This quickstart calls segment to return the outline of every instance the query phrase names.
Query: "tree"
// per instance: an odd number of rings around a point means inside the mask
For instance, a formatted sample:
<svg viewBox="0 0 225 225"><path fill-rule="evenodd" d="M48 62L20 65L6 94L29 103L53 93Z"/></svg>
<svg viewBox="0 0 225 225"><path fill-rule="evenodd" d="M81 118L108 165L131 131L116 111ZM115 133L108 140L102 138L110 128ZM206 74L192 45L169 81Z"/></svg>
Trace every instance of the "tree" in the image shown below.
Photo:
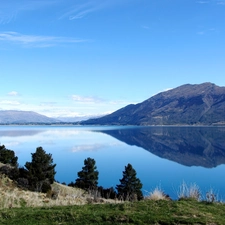
<svg viewBox="0 0 225 225"><path fill-rule="evenodd" d="M93 189L97 188L98 182L98 176L99 172L96 170L97 168L95 165L95 160L91 158L88 158L84 160L84 166L81 171L76 174L78 174L78 178L76 179L75 186L76 186L83 189Z"/></svg>
<svg viewBox="0 0 225 225"><path fill-rule="evenodd" d="M3 164L8 164L12 166L16 167L18 166L17 159L18 161L18 157L16 157L14 151L8 149L7 150L3 144L1 147L0 145L0 162L5 163Z"/></svg>
<svg viewBox="0 0 225 225"><path fill-rule="evenodd" d="M125 171L123 171L123 177L124 178L120 179L121 184L117 185L116 187L118 194L118 196L124 200L139 200L143 199L143 195L141 190L142 186L142 184L139 178L136 178L136 172L133 168L131 164L127 164L129 165L125 166Z"/></svg>
<svg viewBox="0 0 225 225"><path fill-rule="evenodd" d="M32 157L32 162L26 162L25 166L28 171L29 177L28 179L31 186L32 186L33 190L38 191L47 192L52 187L49 185L53 183L55 179L54 180L55 173L56 175L55 168L56 164L53 164L53 162L52 155L45 152L42 147L38 147L35 153L31 153Z"/></svg>

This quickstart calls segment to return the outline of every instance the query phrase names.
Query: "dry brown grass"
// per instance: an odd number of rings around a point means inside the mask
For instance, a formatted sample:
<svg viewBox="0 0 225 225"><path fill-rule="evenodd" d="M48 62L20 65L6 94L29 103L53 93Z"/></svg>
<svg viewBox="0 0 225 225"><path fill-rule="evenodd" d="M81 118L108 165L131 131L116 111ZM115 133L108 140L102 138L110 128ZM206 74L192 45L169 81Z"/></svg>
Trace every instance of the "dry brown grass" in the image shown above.
<svg viewBox="0 0 225 225"><path fill-rule="evenodd" d="M52 189L51 193L47 193L47 194L22 190L15 185L14 182L4 175L0 174L0 208L23 207L23 206L32 207L46 206L69 205L79 205L87 203L87 197L85 194L84 190L79 189L70 187L56 183L52 183Z"/></svg>
<svg viewBox="0 0 225 225"><path fill-rule="evenodd" d="M103 199L87 193L82 189L70 187L59 183L54 182L52 185L52 190L46 194L37 192L27 191L21 189L17 187L15 183L6 176L0 173L0 209L4 208L21 207L38 207L47 206L52 207L52 206L75 205L81 205L89 203L104 203L108 202L112 203L116 201L108 199Z"/></svg>
<svg viewBox="0 0 225 225"><path fill-rule="evenodd" d="M148 194L145 198L147 200L155 200L153 201L162 200L168 200L168 198L164 193L160 187L156 187L155 189Z"/></svg>

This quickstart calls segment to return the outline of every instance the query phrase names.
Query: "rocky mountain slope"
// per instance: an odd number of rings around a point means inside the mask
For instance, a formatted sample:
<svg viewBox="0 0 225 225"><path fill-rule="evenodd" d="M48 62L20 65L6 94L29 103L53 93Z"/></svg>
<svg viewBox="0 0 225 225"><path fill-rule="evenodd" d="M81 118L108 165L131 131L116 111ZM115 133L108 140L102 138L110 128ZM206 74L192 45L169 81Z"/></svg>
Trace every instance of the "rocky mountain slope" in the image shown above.
<svg viewBox="0 0 225 225"><path fill-rule="evenodd" d="M141 103L135 105L133 104L127 106L109 115L99 118L89 120L79 123L85 125L225 125L225 87L220 87L210 83L202 83L204 84L195 85L187 84L158 94L148 99Z"/></svg>
<svg viewBox="0 0 225 225"><path fill-rule="evenodd" d="M31 111L26 111L8 110L4 110L0 111L0 123L3 124L12 124L31 123L50 123L59 122L58 120L51 118L48 117Z"/></svg>

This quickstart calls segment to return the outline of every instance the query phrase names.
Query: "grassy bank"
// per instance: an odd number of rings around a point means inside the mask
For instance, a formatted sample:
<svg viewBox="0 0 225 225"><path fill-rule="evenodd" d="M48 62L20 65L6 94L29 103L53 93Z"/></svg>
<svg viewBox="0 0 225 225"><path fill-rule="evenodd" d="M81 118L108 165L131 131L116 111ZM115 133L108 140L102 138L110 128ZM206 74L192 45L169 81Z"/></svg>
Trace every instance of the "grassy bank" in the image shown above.
<svg viewBox="0 0 225 225"><path fill-rule="evenodd" d="M87 193L83 190L66 186L58 183L53 183L51 195L41 193L26 191L18 188L14 182L4 175L0 174L0 225L9 225L13 224L20 225L59 225L100 224L152 224L156 225L167 224L184 224L195 225L199 224L210 225L225 225L225 204L216 201L213 194L209 192L207 198L202 198L198 186L194 185L189 186L184 183L180 187L178 196L181 200L173 201L166 197L158 187L153 191L143 200L139 202L122 202L118 200L103 199L95 193ZM57 196L52 196L52 193Z"/></svg>
<svg viewBox="0 0 225 225"><path fill-rule="evenodd" d="M4 225L8 224L27 225L63 225L65 224L70 225L98 224L166 224L186 224L225 225L225 205L220 203L214 203L200 202L188 199L189 200L173 201L160 200L158 201L146 200L138 202L129 202L118 204L91 204L71 206L43 207L27 208L28 207L5 209L0 210L0 224Z"/></svg>

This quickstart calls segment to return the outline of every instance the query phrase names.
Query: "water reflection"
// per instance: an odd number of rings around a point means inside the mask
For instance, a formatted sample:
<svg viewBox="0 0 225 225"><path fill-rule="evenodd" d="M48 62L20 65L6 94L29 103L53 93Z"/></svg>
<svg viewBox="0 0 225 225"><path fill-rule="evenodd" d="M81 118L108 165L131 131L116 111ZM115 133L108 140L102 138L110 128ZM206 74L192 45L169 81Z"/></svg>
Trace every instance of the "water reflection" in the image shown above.
<svg viewBox="0 0 225 225"><path fill-rule="evenodd" d="M125 166L129 163L134 167L137 173L137 177L143 182L143 190L150 191L160 184L163 190L173 198L176 198L176 190L183 180L188 183L197 183L203 192L207 191L211 187L218 192L225 200L225 184L222 178L224 174L225 165L225 128L212 127L208 128L162 127L110 127L106 126L102 127L62 126L0 126L0 143L5 145L9 149L14 150L18 157L20 166L24 166L26 162L31 160L31 153L35 152L37 146L42 146L45 151L52 154L56 165L56 180L67 183L74 182L77 177L77 172L81 170L84 160L88 157L95 158L99 172L99 184L105 188L114 187L118 184ZM224 165L216 166L223 163Z"/></svg>
<svg viewBox="0 0 225 225"><path fill-rule="evenodd" d="M5 137L14 137L29 136L33 136L38 134L44 132L44 130L39 130L25 129L27 130L16 129L14 130L6 129L4 130L0 130L0 138Z"/></svg>
<svg viewBox="0 0 225 225"><path fill-rule="evenodd" d="M148 151L158 156L178 163L187 166L199 166L207 168L212 168L225 163L225 127L216 127L159 127L135 127L137 128L121 129L113 129L97 131L107 134L129 145L134 145L143 148Z"/></svg>

